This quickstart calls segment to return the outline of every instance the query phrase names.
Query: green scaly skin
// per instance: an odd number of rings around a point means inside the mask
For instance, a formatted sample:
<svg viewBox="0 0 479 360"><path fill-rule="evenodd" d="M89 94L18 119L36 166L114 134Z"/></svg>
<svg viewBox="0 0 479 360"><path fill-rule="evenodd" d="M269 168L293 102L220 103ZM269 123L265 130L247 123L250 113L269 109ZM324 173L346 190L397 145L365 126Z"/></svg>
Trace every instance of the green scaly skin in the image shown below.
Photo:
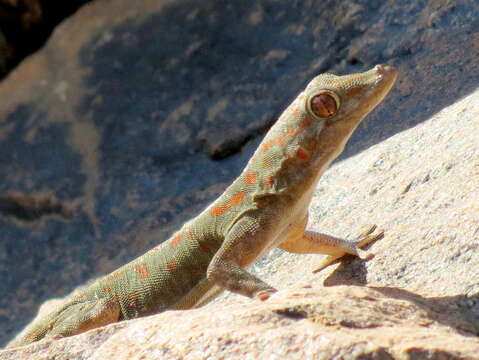
<svg viewBox="0 0 479 360"><path fill-rule="evenodd" d="M293 253L318 253L330 255L316 272L347 253L365 258L365 253L359 248L381 237L382 233L373 234L374 226L355 242L307 230L308 208L316 184L328 166L342 151L347 141L362 119L380 103L392 87L397 74L391 66L378 65L367 72L343 76L324 74L315 77L289 106L270 130L241 174L220 197L195 218L186 223L168 240L110 274L74 293L58 308L34 321L10 343L8 347L20 346L45 338L58 338L73 335L114 322L158 313L166 310L195 308L207 303L225 289L251 298L265 300L277 290L245 270L260 256L273 247L278 247Z"/></svg>

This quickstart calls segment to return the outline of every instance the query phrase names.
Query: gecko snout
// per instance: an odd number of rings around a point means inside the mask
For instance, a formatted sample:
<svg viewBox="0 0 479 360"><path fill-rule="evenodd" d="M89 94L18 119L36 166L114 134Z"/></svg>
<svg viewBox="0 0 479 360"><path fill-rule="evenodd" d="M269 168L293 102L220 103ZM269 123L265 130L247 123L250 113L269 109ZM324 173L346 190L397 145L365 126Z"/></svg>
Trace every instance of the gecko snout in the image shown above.
<svg viewBox="0 0 479 360"><path fill-rule="evenodd" d="M378 64L373 69L376 73L380 75L379 78L380 81L389 83L393 84L396 79L398 74L398 72L395 67L394 67L390 65Z"/></svg>

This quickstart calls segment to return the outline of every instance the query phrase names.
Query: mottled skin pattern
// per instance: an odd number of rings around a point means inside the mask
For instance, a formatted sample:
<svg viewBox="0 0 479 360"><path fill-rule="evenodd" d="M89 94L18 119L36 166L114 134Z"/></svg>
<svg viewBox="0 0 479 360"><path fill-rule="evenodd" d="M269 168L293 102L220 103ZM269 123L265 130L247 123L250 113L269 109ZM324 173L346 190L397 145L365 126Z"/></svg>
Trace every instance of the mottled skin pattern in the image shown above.
<svg viewBox="0 0 479 360"><path fill-rule="evenodd" d="M252 298L265 300L276 290L244 269L272 247L278 247L293 253L318 253L330 255L320 269L346 253L366 257L359 247L379 238L382 234L373 234L374 227L354 242L307 230L308 208L316 184L328 166L342 151L347 141L362 119L382 101L396 80L396 70L389 66L379 65L366 72L343 76L325 74L315 77L285 111L270 130L241 174L220 197L195 218L186 223L170 239L108 275L74 293L58 308L34 321L7 346L11 347L23 345L45 338L70 336L117 321L135 318L173 309L188 309L204 305L225 289Z"/></svg>

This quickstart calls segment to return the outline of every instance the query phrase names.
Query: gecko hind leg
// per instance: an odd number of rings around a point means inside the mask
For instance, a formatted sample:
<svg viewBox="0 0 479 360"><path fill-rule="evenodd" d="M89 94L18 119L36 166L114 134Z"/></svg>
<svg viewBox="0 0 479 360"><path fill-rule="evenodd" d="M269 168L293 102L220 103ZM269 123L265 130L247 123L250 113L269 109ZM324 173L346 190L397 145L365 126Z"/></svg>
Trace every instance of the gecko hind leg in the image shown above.
<svg viewBox="0 0 479 360"><path fill-rule="evenodd" d="M79 303L73 304L62 312L52 323L51 329L46 337L49 337L57 339L65 337L79 334L92 329L110 324L119 320L120 312L120 308L119 304L107 299L95 299Z"/></svg>

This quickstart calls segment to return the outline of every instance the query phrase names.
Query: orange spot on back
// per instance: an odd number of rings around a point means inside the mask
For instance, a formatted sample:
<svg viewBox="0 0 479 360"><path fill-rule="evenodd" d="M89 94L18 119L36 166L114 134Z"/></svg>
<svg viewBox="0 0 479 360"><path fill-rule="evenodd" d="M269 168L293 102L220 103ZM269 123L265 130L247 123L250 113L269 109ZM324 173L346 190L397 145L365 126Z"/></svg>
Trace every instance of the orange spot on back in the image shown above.
<svg viewBox="0 0 479 360"><path fill-rule="evenodd" d="M139 275L140 279L145 279L149 277L150 275L150 273L146 266L147 265L137 264L134 269Z"/></svg>
<svg viewBox="0 0 479 360"><path fill-rule="evenodd" d="M211 215L216 216L218 216L222 214L226 211L231 207L239 204L243 201L246 196L245 192L240 192L236 194L224 205L218 206L211 209L210 211Z"/></svg>
<svg viewBox="0 0 479 360"><path fill-rule="evenodd" d="M110 287L105 287L102 289L106 292L110 293L112 290L112 288Z"/></svg>
<svg viewBox="0 0 479 360"><path fill-rule="evenodd" d="M308 160L310 156L308 152L305 150L301 148L299 148L296 153L296 157L302 160Z"/></svg>
<svg viewBox="0 0 479 360"><path fill-rule="evenodd" d="M112 273L106 277L107 280L111 280L119 278L122 276L122 272L116 272Z"/></svg>
<svg viewBox="0 0 479 360"><path fill-rule="evenodd" d="M222 206L218 206L210 210L211 215L216 216L218 216L222 214L226 211L227 211L229 207L224 205Z"/></svg>
<svg viewBox="0 0 479 360"><path fill-rule="evenodd" d="M235 194L232 198L229 203L231 207L232 206L237 205L243 201L246 196L247 195L243 192L238 192L240 193Z"/></svg>
<svg viewBox="0 0 479 360"><path fill-rule="evenodd" d="M178 264L174 261L172 261L167 264L167 268L170 272L171 271L175 270L178 266Z"/></svg>
<svg viewBox="0 0 479 360"><path fill-rule="evenodd" d="M256 174L253 172L247 172L246 175L245 180L246 184L251 185L255 183L256 179Z"/></svg>
<svg viewBox="0 0 479 360"><path fill-rule="evenodd" d="M180 233L178 234L172 239L170 243L171 247L175 247L181 242L182 238L182 234Z"/></svg>
<svg viewBox="0 0 479 360"><path fill-rule="evenodd" d="M193 231L189 231L187 235L189 239L194 239L194 237L195 235Z"/></svg>
<svg viewBox="0 0 479 360"><path fill-rule="evenodd" d="M268 141L263 144L262 144L261 149L263 152L267 152L272 146L274 144L270 141Z"/></svg>
<svg viewBox="0 0 479 360"><path fill-rule="evenodd" d="M283 136L280 135L278 136L274 139L274 143L279 146L281 146L285 144L286 140L287 139Z"/></svg>

